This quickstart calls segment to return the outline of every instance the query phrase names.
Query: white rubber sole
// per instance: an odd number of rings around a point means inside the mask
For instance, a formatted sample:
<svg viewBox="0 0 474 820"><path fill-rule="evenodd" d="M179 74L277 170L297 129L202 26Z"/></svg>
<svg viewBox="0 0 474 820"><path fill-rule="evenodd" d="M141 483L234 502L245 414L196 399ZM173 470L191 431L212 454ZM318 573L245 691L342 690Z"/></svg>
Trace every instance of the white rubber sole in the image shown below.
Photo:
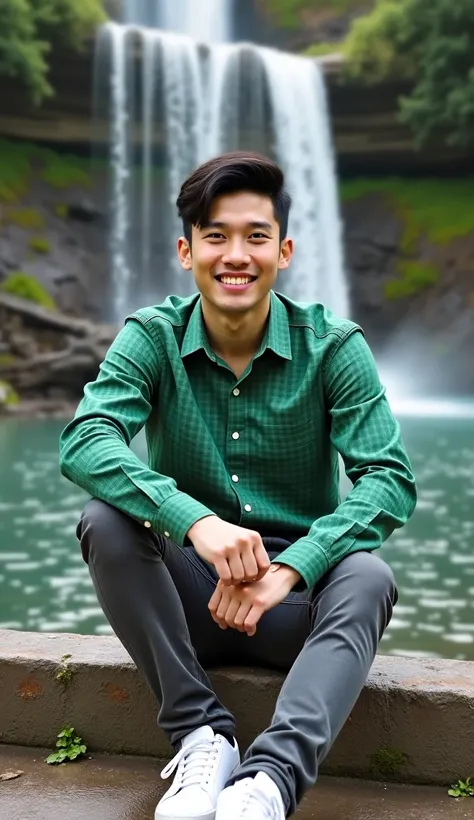
<svg viewBox="0 0 474 820"><path fill-rule="evenodd" d="M216 811L215 810L204 815L203 814L197 815L172 815L165 813L158 812L156 809L155 814L155 820L215 820Z"/></svg>

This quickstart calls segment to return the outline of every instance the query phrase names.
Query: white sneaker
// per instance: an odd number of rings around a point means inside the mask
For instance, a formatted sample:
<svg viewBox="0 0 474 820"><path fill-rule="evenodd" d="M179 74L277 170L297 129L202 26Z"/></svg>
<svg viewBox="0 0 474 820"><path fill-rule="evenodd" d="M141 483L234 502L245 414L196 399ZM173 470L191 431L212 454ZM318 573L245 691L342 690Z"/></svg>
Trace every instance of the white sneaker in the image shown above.
<svg viewBox="0 0 474 820"><path fill-rule="evenodd" d="M280 791L272 779L265 772L260 772L254 777L250 777L239 780L233 785L223 790L219 796L217 804L217 810L215 820L285 820L285 811Z"/></svg>
<svg viewBox="0 0 474 820"><path fill-rule="evenodd" d="M234 748L223 736L214 733L212 727L206 726L197 729L185 737L181 748L161 773L162 778L166 780L176 769L176 774L173 783L158 804L155 813L155 820L214 820L218 795L223 789L229 777L240 762L238 744L234 741Z"/></svg>

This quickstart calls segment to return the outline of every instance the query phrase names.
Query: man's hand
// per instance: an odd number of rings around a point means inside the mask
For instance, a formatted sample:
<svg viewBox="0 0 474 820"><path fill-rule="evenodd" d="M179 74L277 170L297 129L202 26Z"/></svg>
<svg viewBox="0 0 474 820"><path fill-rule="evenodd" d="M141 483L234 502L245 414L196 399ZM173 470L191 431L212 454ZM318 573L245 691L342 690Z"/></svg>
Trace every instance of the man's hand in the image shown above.
<svg viewBox="0 0 474 820"><path fill-rule="evenodd" d="M200 556L214 566L222 583L226 585L237 585L243 582L249 582L262 579L270 567L270 561L260 536L257 532L228 523L216 516L207 516L194 524L188 532L188 536Z"/></svg>
<svg viewBox="0 0 474 820"><path fill-rule="evenodd" d="M223 629L230 627L251 636L255 635L258 622L264 613L283 601L301 577L297 571L286 565L273 564L269 572L259 581L247 585L227 586L219 581L209 603L208 607L215 622Z"/></svg>

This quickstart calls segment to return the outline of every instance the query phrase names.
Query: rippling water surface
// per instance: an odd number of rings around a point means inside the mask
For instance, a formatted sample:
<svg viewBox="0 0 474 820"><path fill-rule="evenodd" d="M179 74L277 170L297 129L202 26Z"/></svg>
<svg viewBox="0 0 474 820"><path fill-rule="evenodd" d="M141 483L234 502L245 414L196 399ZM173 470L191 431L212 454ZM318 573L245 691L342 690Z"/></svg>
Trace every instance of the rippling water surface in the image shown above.
<svg viewBox="0 0 474 820"><path fill-rule="evenodd" d="M386 653L474 660L474 411L464 404L464 410L443 418L431 408L398 407L400 422L418 481L419 499L417 510L407 526L393 535L380 553L395 571L400 591L400 599L388 631L382 642L381 651ZM57 462L57 441L64 423L54 420L9 420L0 420L0 626L26 630L73 632L85 634L112 633L98 605L75 535L77 521L87 496L59 474ZM144 458L144 447L141 439L134 449Z"/></svg>

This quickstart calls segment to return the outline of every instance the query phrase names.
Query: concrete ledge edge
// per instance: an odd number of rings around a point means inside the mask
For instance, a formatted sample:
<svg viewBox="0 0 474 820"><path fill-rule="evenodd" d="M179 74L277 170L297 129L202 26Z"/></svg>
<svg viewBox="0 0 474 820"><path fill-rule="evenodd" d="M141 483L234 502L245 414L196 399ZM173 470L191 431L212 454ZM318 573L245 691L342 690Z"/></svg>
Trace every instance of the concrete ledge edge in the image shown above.
<svg viewBox="0 0 474 820"><path fill-rule="evenodd" d="M169 757L172 751L165 736L157 727L158 705L136 666L115 637L20 632L15 630L0 630L0 743L53 748L57 734L64 725L72 723L92 751ZM458 778L474 775L474 662L421 659L378 655L365 687L348 720L332 748L323 767L323 773L409 782L447 784ZM236 716L239 741L243 749L269 724L284 676L273 671L235 667L210 671L210 676L218 695ZM69 673L57 675L67 667Z"/></svg>

